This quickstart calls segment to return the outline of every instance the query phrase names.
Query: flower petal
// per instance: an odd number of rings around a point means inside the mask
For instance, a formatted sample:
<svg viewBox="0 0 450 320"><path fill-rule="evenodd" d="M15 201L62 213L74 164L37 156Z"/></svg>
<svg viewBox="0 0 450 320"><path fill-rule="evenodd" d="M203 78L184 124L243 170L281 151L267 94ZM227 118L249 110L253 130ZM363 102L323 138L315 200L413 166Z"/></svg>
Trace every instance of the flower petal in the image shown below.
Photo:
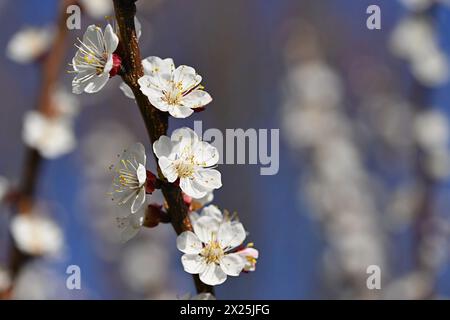
<svg viewBox="0 0 450 320"><path fill-rule="evenodd" d="M134 144L130 147L124 152L123 157L124 159L129 160L135 163L144 165L144 167L146 163L146 159L145 148L142 143L139 143L139 142Z"/></svg>
<svg viewBox="0 0 450 320"><path fill-rule="evenodd" d="M196 183L197 184L207 190L217 189L221 187L222 185L220 172L214 169L198 169L194 174L194 179Z"/></svg>
<svg viewBox="0 0 450 320"><path fill-rule="evenodd" d="M233 254L228 254L223 257L220 262L220 266L225 273L230 276L237 276L240 274L244 267L246 263L246 259L236 253L231 253Z"/></svg>
<svg viewBox="0 0 450 320"><path fill-rule="evenodd" d="M170 105L168 109L169 114L175 118L186 118L195 112L191 109L191 108L180 105Z"/></svg>
<svg viewBox="0 0 450 320"><path fill-rule="evenodd" d="M142 206L145 203L146 199L146 195L145 188L141 188L139 191L139 192L133 202L131 207L131 211L132 213L136 213Z"/></svg>
<svg viewBox="0 0 450 320"><path fill-rule="evenodd" d="M101 74L102 75L92 77L90 80L86 81L86 84L83 83L82 86L84 86L84 87L83 91L87 93L95 93L99 91L105 86L109 79L109 73L105 72Z"/></svg>
<svg viewBox="0 0 450 320"><path fill-rule="evenodd" d="M160 158L159 159L158 163L164 176L165 176L170 183L172 183L176 181L178 177L178 174L173 163L173 161L164 156Z"/></svg>
<svg viewBox="0 0 450 320"><path fill-rule="evenodd" d="M222 213L218 207L214 205L210 205L203 208L201 214L203 216L208 216L214 219L220 223L223 219L223 217Z"/></svg>
<svg viewBox="0 0 450 320"><path fill-rule="evenodd" d="M180 184L179 184L182 191L187 195L195 199L204 197L207 193L207 189L206 191L201 185L197 184L196 184L194 180L189 178L180 178Z"/></svg>
<svg viewBox="0 0 450 320"><path fill-rule="evenodd" d="M191 274L197 274L202 272L206 269L206 265L204 259L200 255L196 254L184 254L181 259L183 267L185 271Z"/></svg>
<svg viewBox="0 0 450 320"><path fill-rule="evenodd" d="M183 105L192 109L202 107L208 104L212 101L212 97L206 92L202 90L195 90L183 97L182 102Z"/></svg>
<svg viewBox="0 0 450 320"><path fill-rule="evenodd" d="M174 70L175 69L173 60L170 58L162 59L158 57L154 56L150 56L141 61L144 69L144 74L151 75L159 77L159 80L169 81Z"/></svg>
<svg viewBox="0 0 450 320"><path fill-rule="evenodd" d="M187 127L183 127L178 129L174 130L171 136L171 140L174 141L180 142L179 148L182 150L187 146L194 148L195 144L199 142L199 138L195 131Z"/></svg>
<svg viewBox="0 0 450 320"><path fill-rule="evenodd" d="M181 91L185 92L190 90L196 86L200 83L202 79L201 76L197 75L195 69L189 66L183 65L178 66L173 73L173 81L181 87Z"/></svg>
<svg viewBox="0 0 450 320"><path fill-rule="evenodd" d="M213 286L221 284L226 280L227 276L220 266L217 265L213 263L207 265L205 269L200 274L200 280L205 284Z"/></svg>
<svg viewBox="0 0 450 320"><path fill-rule="evenodd" d="M104 49L103 37L103 33L101 28L95 25L92 25L88 26L83 36L83 43L89 46L94 46L99 52L103 52L105 48Z"/></svg>
<svg viewBox="0 0 450 320"><path fill-rule="evenodd" d="M109 24L108 24L105 29L104 35L104 39L106 47L105 49L108 54L112 54L117 48L119 41L118 37L114 31L113 30L112 26Z"/></svg>
<svg viewBox="0 0 450 320"><path fill-rule="evenodd" d="M228 248L230 249L238 246L243 243L246 237L246 233L242 223L236 222L233 223L229 222L225 222L220 225L219 231L218 229L217 239L222 247L223 248Z"/></svg>
<svg viewBox="0 0 450 320"><path fill-rule="evenodd" d="M199 254L202 249L202 244L198 237L193 232L189 231L186 231L182 233L177 237L177 248L184 253L189 254Z"/></svg>
<svg viewBox="0 0 450 320"><path fill-rule="evenodd" d="M133 99L135 99L134 93L133 92L129 86L126 83L122 82L119 87L123 93L124 93L126 97Z"/></svg>
<svg viewBox="0 0 450 320"><path fill-rule="evenodd" d="M215 165L219 160L219 154L217 148L206 142L202 141L200 141L200 142L196 144L194 149L193 151L195 156L195 160L198 165L205 167L209 167Z"/></svg>
<svg viewBox="0 0 450 320"><path fill-rule="evenodd" d="M172 142L168 136L162 135L158 140L154 142L153 146L153 150L155 154L158 158L163 157L169 157L172 150L173 146Z"/></svg>
<svg viewBox="0 0 450 320"><path fill-rule="evenodd" d="M193 226L194 232L200 240L204 243L209 243L214 235L218 232L219 228L219 223L211 217L205 216L204 217L200 217Z"/></svg>

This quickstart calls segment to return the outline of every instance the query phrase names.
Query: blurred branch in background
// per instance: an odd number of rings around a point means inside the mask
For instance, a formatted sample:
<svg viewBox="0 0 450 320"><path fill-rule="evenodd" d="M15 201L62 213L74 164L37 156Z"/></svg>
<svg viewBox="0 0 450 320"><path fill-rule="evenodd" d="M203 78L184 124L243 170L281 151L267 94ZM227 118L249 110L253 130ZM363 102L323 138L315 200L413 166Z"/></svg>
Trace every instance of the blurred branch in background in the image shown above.
<svg viewBox="0 0 450 320"><path fill-rule="evenodd" d="M343 82L339 75L325 60L325 55L314 27L310 23L295 24L295 33L289 38L286 55L287 59L288 73L285 81L286 95L283 111L283 123L289 142L294 149L300 151L304 158L305 174L302 183L313 209L323 229L328 244L323 257L325 277L329 282L327 287L333 295L342 298L376 298L380 292L366 290L366 267L375 264L386 272L387 264L384 246L384 235L380 227L380 217L374 197L372 178L364 166L364 158L357 144L354 140L356 136L355 123L349 118L343 105L345 92Z"/></svg>
<svg viewBox="0 0 450 320"><path fill-rule="evenodd" d="M66 24L66 11L67 7L73 4L77 4L78 0L65 0L60 3L59 15L54 38L42 61L42 78L41 87L36 108L36 112L29 114L29 118L34 117L33 122L51 122L62 115L55 102L55 93L58 86L58 79L64 64L65 51L67 46L66 39L68 31ZM16 232L29 232L36 228L48 228L45 230L40 230L40 232L50 232L47 236L51 238L51 234L56 233L58 239L49 239L51 240L60 241L60 231L55 230L56 226L50 221L40 220L41 218L29 217L36 214L35 208L36 204L35 194L38 183L40 170L43 160L38 140L44 137L33 137L27 141L25 136L25 141L28 145L23 170L22 180L19 188L13 197L12 202L16 215L20 215L24 216L21 221L15 216L16 229L26 228ZM15 235L13 221L13 238L11 242L9 271L12 279L11 286L2 296L8 297L14 285L14 280L27 260L32 257L32 252L24 252L23 248L19 248L17 242ZM39 254L45 252L45 248L40 248L41 244L38 236L42 235L38 232L37 234L27 235L33 239L25 240L34 242L35 249L34 253ZM63 144L70 144L69 141L62 141ZM31 135L36 134L38 132L32 132ZM25 123L25 126L30 126L30 124ZM33 227L32 224L38 224Z"/></svg>
<svg viewBox="0 0 450 320"><path fill-rule="evenodd" d="M413 109L413 167L415 171L416 186L421 193L413 211L414 221L412 225L414 234L413 255L415 266L411 274L422 279L421 285L416 287L414 295L406 298L424 299L435 297L435 282L442 263L442 251L448 250L448 235L441 226L442 222L435 211L436 189L440 181L448 178L450 156L447 149L449 132L447 118L432 105L432 90L446 83L449 78L449 62L445 54L439 46L436 16L438 10L442 8L441 4L431 2L426 6L415 6L411 1L402 1L408 9L406 17L401 20L392 34L391 43L391 48L394 54L406 61L411 70L412 82L410 89L410 103Z"/></svg>

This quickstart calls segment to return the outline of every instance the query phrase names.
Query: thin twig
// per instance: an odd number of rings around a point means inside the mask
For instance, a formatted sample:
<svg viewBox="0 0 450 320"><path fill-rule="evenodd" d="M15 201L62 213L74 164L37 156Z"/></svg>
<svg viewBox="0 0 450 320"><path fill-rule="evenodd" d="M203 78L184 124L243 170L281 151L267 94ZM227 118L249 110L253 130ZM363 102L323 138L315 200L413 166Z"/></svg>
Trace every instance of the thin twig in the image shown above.
<svg viewBox="0 0 450 320"><path fill-rule="evenodd" d="M63 0L61 4L56 34L52 44L45 58L42 62L42 83L36 107L36 110L48 117L58 116L52 100L52 95L55 89L63 64L66 48L66 39L68 31L66 24L66 8L70 5L77 4L79 0ZM18 192L18 196L13 203L15 208L12 213L19 214L29 214L34 204L35 193L39 178L39 174L43 159L37 150L27 146L21 181ZM30 257L19 250L11 238L11 247L9 255L9 269L13 282L23 267ZM0 293L0 298L9 297L12 287L5 293Z"/></svg>

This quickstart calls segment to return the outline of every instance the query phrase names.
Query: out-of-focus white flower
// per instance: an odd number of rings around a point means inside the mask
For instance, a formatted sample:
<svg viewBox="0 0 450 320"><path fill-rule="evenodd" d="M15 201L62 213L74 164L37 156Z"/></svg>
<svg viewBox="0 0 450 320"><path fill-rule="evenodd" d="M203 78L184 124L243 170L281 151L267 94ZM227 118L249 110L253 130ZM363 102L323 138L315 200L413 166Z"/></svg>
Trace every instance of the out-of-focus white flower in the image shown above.
<svg viewBox="0 0 450 320"><path fill-rule="evenodd" d="M26 27L15 34L11 39L7 45L6 51L6 55L12 60L19 63L26 63L34 61L46 53L49 48L54 36L54 29L51 27L36 28L32 27Z"/></svg>
<svg viewBox="0 0 450 320"><path fill-rule="evenodd" d="M137 235L141 228L143 224L145 216L146 208L142 208L135 213L131 213L125 217L116 217L117 225L121 232L121 241L125 243Z"/></svg>
<svg viewBox="0 0 450 320"><path fill-rule="evenodd" d="M78 115L80 110L80 103L77 97L62 88L59 88L53 92L52 101L59 115L66 118L71 119Z"/></svg>
<svg viewBox="0 0 450 320"><path fill-rule="evenodd" d="M399 22L392 33L389 44L390 48L394 54L405 59L412 59L424 55L429 48L435 48L436 46L435 39L436 35L429 21L425 19L417 17L406 17Z"/></svg>
<svg viewBox="0 0 450 320"><path fill-rule="evenodd" d="M18 248L25 253L32 255L38 255L55 254L59 252L63 245L63 233L57 224L49 218L45 216L31 212L32 213L20 214L16 214L13 219L10 226L11 233Z"/></svg>
<svg viewBox="0 0 450 320"><path fill-rule="evenodd" d="M421 147L429 150L446 148L448 143L449 135L449 131L448 122L446 116L439 111L434 109L430 109L422 112L417 115L414 123L415 135L416 138Z"/></svg>
<svg viewBox="0 0 450 320"><path fill-rule="evenodd" d="M243 249L236 252L246 259L246 263L244 267L244 271L247 272L252 272L256 270L256 266L257 260L259 256L259 252L257 249L253 248L253 243L249 243L246 248Z"/></svg>
<svg viewBox="0 0 450 320"><path fill-rule="evenodd" d="M187 293L179 298L179 300L216 300L216 298L213 294L209 293L201 293L193 296L189 293Z"/></svg>
<svg viewBox="0 0 450 320"><path fill-rule="evenodd" d="M210 168L218 163L219 157L217 149L206 142L200 141L196 133L190 129L185 127L175 130L172 134L170 139L168 136L161 136L153 145L154 154L159 158L158 162L162 172L169 182L173 183L180 178L180 187L184 193L196 199L206 197L207 193L222 186L220 171Z"/></svg>
<svg viewBox="0 0 450 320"><path fill-rule="evenodd" d="M131 213L137 213L145 202L146 198L146 189L145 187L147 179L145 148L141 143L137 143L124 151L115 170L116 174L113 180L112 192L113 200L118 200L118 204L121 205L125 204L132 199L131 209Z"/></svg>
<svg viewBox="0 0 450 320"><path fill-rule="evenodd" d="M167 276L170 268L168 268L169 258L169 254L165 247L155 239L145 241L145 240L132 243L124 249L123 256L120 263L120 272L125 282L130 288L136 292L144 293L153 290L158 291L162 286L167 285Z"/></svg>
<svg viewBox="0 0 450 320"><path fill-rule="evenodd" d="M0 202L2 201L5 196L8 192L8 190L10 186L9 180L6 178L2 176L0 176Z"/></svg>
<svg viewBox="0 0 450 320"><path fill-rule="evenodd" d="M410 16L400 21L392 33L390 41L390 47L393 53L402 58L407 60L411 65L411 71L415 78L425 86L436 86L445 83L449 77L449 66L448 59L439 47L436 34L429 20L418 16Z"/></svg>
<svg viewBox="0 0 450 320"><path fill-rule="evenodd" d="M429 8L434 1L435 0L400 0L400 1L407 9L415 11L422 11Z"/></svg>
<svg viewBox="0 0 450 320"><path fill-rule="evenodd" d="M421 56L413 59L411 66L411 71L415 78L421 83L426 86L432 87L441 85L447 82L449 75L449 64L446 55L439 50L428 50L426 55Z"/></svg>
<svg viewBox="0 0 450 320"><path fill-rule="evenodd" d="M188 66L182 65L176 68L171 58L163 59L152 56L143 60L144 74L138 81L141 91L146 95L153 106L162 111L167 112L175 118L185 118L191 115L194 111L194 109L203 107L211 102L212 98L207 92L203 91L200 85L202 77L196 73L195 69Z"/></svg>
<svg viewBox="0 0 450 320"><path fill-rule="evenodd" d="M11 278L10 274L8 270L2 267L0 267L0 292L3 292L10 288L11 284Z"/></svg>
<svg viewBox="0 0 450 320"><path fill-rule="evenodd" d="M343 93L343 86L341 80L333 69L326 64L320 61L314 61L308 63L302 64L294 68L292 72L289 75L290 79L289 83L292 88L292 94L299 98L301 103L307 105L312 105L328 107L328 108L336 106L340 103Z"/></svg>
<svg viewBox="0 0 450 320"><path fill-rule="evenodd" d="M97 19L103 18L108 15L113 11L113 6L112 1L106 0L81 0L81 4L83 8L86 12L88 14L94 18Z"/></svg>
<svg viewBox="0 0 450 320"><path fill-rule="evenodd" d="M74 149L76 145L76 139L74 135L71 122L63 117L54 117L50 118L37 111L29 111L25 114L22 135L24 141L28 146L36 149L45 158L53 159L68 153Z"/></svg>
<svg viewBox="0 0 450 320"><path fill-rule="evenodd" d="M72 66L76 75L72 82L72 89L74 93L79 94L83 92L90 93L95 93L101 90L105 85L111 76L116 74L119 70L121 61L119 57L113 54L117 47L119 42L118 38L110 24L108 24L103 32L101 28L94 25L89 25L83 37L83 41L79 40L78 50L72 61Z"/></svg>
<svg viewBox="0 0 450 320"><path fill-rule="evenodd" d="M192 274L199 274L202 282L209 285L218 285L224 282L228 276L238 276L246 265L246 259L236 253L229 252L242 244L246 237L246 233L242 224L238 222L219 222L215 219L208 216L201 217L193 224L194 232L186 231L180 234L177 238L177 248L184 253L181 260L185 271Z"/></svg>

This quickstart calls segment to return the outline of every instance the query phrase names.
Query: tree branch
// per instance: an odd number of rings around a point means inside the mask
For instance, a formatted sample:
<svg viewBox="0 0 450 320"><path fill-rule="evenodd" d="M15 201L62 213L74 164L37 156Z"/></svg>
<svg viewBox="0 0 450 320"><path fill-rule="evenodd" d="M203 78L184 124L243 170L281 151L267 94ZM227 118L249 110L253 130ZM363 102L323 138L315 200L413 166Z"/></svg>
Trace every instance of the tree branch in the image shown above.
<svg viewBox="0 0 450 320"><path fill-rule="evenodd" d="M113 0L116 18L119 29L119 41L118 53L122 59L122 67L121 76L124 81L132 90L144 121L152 145L161 136L167 134L168 124L168 114L160 111L152 106L148 99L141 91L137 80L144 75L141 59L140 51L135 30L134 17L136 13L135 0ZM160 179L164 181L161 189L168 205L168 212L170 216L172 225L177 234L187 231L192 231L192 227L188 214L188 208L183 199L181 191L179 187L173 184L167 182L158 165L158 174ZM213 288L202 283L197 275L193 275L197 293L206 292L213 292ZM156 164L158 162L156 156L155 157Z"/></svg>

